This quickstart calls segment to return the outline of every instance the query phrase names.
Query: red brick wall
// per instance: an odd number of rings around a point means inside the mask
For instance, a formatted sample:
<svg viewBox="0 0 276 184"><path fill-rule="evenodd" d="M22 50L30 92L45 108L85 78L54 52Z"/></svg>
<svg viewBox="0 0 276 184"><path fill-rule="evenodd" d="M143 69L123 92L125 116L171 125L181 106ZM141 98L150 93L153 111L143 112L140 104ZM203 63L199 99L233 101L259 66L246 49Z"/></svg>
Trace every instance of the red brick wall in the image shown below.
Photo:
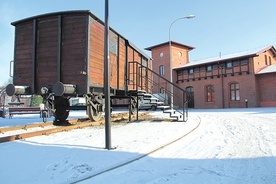
<svg viewBox="0 0 276 184"><path fill-rule="evenodd" d="M265 74L257 75L257 81L259 94L260 106L263 107L276 106L276 73L271 73L269 74Z"/></svg>
<svg viewBox="0 0 276 184"><path fill-rule="evenodd" d="M151 50L153 60L152 63L152 70L159 74L159 68L162 64L164 67L164 73L163 77L170 81L170 59L169 44L165 45L158 47ZM186 47L182 47L178 45L172 44L171 50L172 58L172 67L177 67L175 66L183 65L187 63L189 59L188 54L188 50ZM157 90L159 89L153 89L153 92L156 93L161 92ZM176 79L176 75L177 74L173 73L173 79ZM159 80L154 76L153 80L155 81ZM167 90L170 90L170 86L168 84L167 86Z"/></svg>
<svg viewBox="0 0 276 184"><path fill-rule="evenodd" d="M180 47L182 46L172 44L171 50L172 56L172 67L175 68L173 67L178 67L182 65L187 64L189 60L188 51L186 48Z"/></svg>
<svg viewBox="0 0 276 184"><path fill-rule="evenodd" d="M179 87L185 89L191 86L194 88L195 108L240 108L245 107L245 99L249 100L248 101L248 107L257 107L258 103L257 99L256 86L255 78L253 74L244 74L232 76L230 75L218 78L217 77L198 80L187 82L179 83ZM240 101L230 101L230 83L239 83L240 89ZM215 102L207 102L206 91L206 86L213 85L215 89Z"/></svg>
<svg viewBox="0 0 276 184"><path fill-rule="evenodd" d="M263 53L258 54L260 55L256 57L254 57L254 69L255 73L256 73L263 69L269 65L270 65L269 63L271 62L271 66L272 65L276 64L276 59L270 51L267 51ZM267 63L264 61L267 60Z"/></svg>

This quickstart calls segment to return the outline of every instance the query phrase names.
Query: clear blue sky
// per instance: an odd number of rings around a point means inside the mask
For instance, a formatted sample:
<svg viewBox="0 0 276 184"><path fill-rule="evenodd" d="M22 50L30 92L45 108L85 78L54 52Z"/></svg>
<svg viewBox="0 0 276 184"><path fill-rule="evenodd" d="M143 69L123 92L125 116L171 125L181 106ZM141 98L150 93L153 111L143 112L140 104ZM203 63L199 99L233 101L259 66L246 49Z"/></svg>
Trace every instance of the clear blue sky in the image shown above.
<svg viewBox="0 0 276 184"><path fill-rule="evenodd" d="M109 5L110 9L109 16L110 26L127 38L141 49L161 43L169 40L169 28L171 24L175 19L192 14L197 17L189 20L186 19L178 21L174 24L171 30L171 40L196 47L196 49L190 52L190 59L191 61L218 56L221 51L222 55L268 45L276 45L276 13L275 9L276 5L276 0L212 0L142 0L136 1L130 0L109 0ZM9 62L13 59L14 37L14 27L9 23L28 17L51 12L73 10L89 10L104 21L104 14L105 0L1 0L0 5L0 60L1 64L0 81L0 85L6 84L9 78ZM150 52L144 51L150 56Z"/></svg>

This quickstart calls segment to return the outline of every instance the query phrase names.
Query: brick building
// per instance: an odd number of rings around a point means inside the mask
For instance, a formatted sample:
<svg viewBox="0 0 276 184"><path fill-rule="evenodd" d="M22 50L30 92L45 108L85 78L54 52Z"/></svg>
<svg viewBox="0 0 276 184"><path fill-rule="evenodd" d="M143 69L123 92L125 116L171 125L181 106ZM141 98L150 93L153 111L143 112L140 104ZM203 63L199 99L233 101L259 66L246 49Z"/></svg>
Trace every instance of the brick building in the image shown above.
<svg viewBox="0 0 276 184"><path fill-rule="evenodd" d="M274 46L268 46L256 49L225 55L214 58L190 62L189 59L189 52L195 48L193 47L172 41L171 45L173 76L173 82L190 93L192 98L188 105L191 108L230 108L253 107L261 107L276 106L276 51ZM169 46L169 42L165 42L151 47L146 48L146 50L150 50L152 54L153 64L153 70L164 76L165 78L170 79ZM177 101L173 105L178 106Z"/></svg>

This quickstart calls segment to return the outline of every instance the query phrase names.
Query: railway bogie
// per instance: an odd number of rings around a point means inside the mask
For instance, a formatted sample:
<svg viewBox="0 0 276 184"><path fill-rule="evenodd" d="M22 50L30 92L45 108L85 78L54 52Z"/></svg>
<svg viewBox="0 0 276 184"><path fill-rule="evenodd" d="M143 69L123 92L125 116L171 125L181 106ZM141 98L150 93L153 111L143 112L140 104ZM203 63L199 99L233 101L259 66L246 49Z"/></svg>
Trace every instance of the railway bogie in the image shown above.
<svg viewBox="0 0 276 184"><path fill-rule="evenodd" d="M11 96L14 95L41 95L48 108L51 108L54 113L57 122L66 120L70 111L69 98L81 96L86 97L87 107L87 112L91 120L98 121L104 111L103 76L104 70L104 23L89 11L73 11L59 12L40 15L13 22L12 25L15 26L15 45L13 71L13 84L7 85L7 94ZM111 99L129 99L130 106L134 107L137 102L131 96L128 92L130 90L139 90L140 86L132 86L129 78L129 74L133 69L128 66L128 63L135 61L140 63L146 67L150 67L150 58L124 37L111 28L109 32L110 58L110 75Z"/></svg>

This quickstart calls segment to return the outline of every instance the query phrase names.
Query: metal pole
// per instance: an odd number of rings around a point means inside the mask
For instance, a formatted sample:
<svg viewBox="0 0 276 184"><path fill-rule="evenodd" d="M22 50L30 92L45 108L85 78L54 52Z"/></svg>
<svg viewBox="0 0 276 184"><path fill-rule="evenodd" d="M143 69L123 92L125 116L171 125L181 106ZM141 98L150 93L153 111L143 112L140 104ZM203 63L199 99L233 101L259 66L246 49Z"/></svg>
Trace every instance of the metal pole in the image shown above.
<svg viewBox="0 0 276 184"><path fill-rule="evenodd" d="M179 20L184 19L190 19L196 17L193 15L188 15L190 16L182 17L177 19L172 22L169 28L169 52L170 58L169 56L170 68L170 83L171 81L170 87L171 99L170 108L173 109L173 80L172 71L173 73L172 68L172 60L171 45L172 47L171 42L171 28L174 23Z"/></svg>
<svg viewBox="0 0 276 184"><path fill-rule="evenodd" d="M170 108L173 109L173 86L172 82L173 84L172 69L172 61L171 46L170 31L169 29L169 51L170 59L169 57L170 61L170 83L171 81L170 87L170 91L171 95L170 93L171 99Z"/></svg>
<svg viewBox="0 0 276 184"><path fill-rule="evenodd" d="M109 56L109 19L108 21L109 13L109 1L107 0L105 0L105 20L104 39L104 86L105 106L105 148L109 150L111 149L111 133L110 116L111 112L110 107L110 83Z"/></svg>

